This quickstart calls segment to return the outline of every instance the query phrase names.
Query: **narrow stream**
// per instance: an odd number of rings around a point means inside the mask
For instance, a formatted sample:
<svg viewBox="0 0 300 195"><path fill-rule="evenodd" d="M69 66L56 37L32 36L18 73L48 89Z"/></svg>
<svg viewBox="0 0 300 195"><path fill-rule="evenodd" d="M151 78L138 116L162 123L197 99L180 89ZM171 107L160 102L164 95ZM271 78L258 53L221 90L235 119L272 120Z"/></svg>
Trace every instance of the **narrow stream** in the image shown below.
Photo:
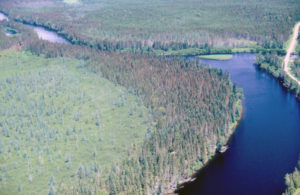
<svg viewBox="0 0 300 195"><path fill-rule="evenodd" d="M199 172L196 180L185 187L179 194L197 194L212 195L216 194L220 195L227 194L234 195L255 194L282 194L285 189L285 184L284 177L286 173L292 172L297 164L298 157L300 153L300 103L294 95L284 89L276 79L269 75L257 69L254 64L255 60L255 54L235 54L232 60L225 61L205 60L201 60L206 64L210 65L210 67L219 68L230 73L231 79L239 87L244 89L243 116L241 121L229 145L229 149L223 154L218 156Z"/></svg>

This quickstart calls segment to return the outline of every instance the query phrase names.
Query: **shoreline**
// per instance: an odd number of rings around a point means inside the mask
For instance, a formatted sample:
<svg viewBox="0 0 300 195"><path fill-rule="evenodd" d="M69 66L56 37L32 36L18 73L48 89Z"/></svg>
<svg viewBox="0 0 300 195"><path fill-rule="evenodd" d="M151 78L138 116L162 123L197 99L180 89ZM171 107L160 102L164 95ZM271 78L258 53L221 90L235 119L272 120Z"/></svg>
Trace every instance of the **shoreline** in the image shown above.
<svg viewBox="0 0 300 195"><path fill-rule="evenodd" d="M155 49L150 47L151 49L150 53L154 54L158 56L179 56L183 57L192 56L198 56L221 55L229 55L241 53L258 53L262 51L268 52L277 51L277 52L280 50L274 49L265 49L258 45L254 46L250 46L232 47L211 47L211 49L216 51L204 52L204 48L196 47L191 46L186 49L168 51L164 51L159 49ZM19 23L26 25L31 25L34 27L41 27L47 30L55 33L68 41L72 45L81 45L96 49L102 51L112 51L108 49L100 49L97 45L92 43L88 41L83 40L79 37L73 37L66 33L65 33L58 29L53 28L48 25L43 24L36 21L29 21L25 19L19 19L12 17L6 12L0 9L0 13L1 13L13 21ZM133 52L128 48L123 48L118 50L121 52ZM140 49L140 52L145 52L146 47ZM280 52L286 51L281 49ZM186 50L192 50L187 52Z"/></svg>
<svg viewBox="0 0 300 195"><path fill-rule="evenodd" d="M178 183L176 189L171 189L165 194L171 195L176 194L187 185L196 180L200 172L207 167L209 163L221 155L223 155L215 151L215 153L203 164L201 168L194 173L189 177ZM244 111L243 104L243 99L240 99L241 106L240 111L241 113L238 119L234 124L232 128L232 132L224 145L229 145L232 139L236 132L238 126L243 117L244 113L242 112Z"/></svg>
<svg viewBox="0 0 300 195"><path fill-rule="evenodd" d="M177 190L181 188L182 185L183 187L187 184L194 181L196 178L199 172L205 168L209 163L220 155L216 151L202 166L198 171L194 173L188 178L184 180L182 181L184 182L179 182L177 186L179 186L171 192L171 194L179 192ZM74 45L78 43L73 43L73 41L65 37L67 35L65 34L61 34L58 30L52 29L46 26L28 22L24 20L21 20L13 19L13 21L19 22L23 24L26 24L38 27L42 27L48 30L56 33L64 38ZM241 113L238 120L234 123L233 124L232 132L229 136L227 140L225 145L227 145L232 139L241 120L243 116L243 107L241 107ZM234 52L237 53L255 53L260 52L256 50L256 52L250 51L252 52ZM288 86L282 85L290 91L292 90L287 87ZM182 55L182 57L188 56L192 56L190 55ZM277 79L282 83L278 77ZM170 55L173 56L177 56L175 55ZM79 43L79 45L81 45L80 42ZM200 55L196 55L194 56L198 56ZM296 95L296 97L300 97ZM169 192L166 194L170 194ZM3 12L0 11L2 14ZM90 44L89 46L92 47ZM87 47L88 45L88 44L86 45ZM97 49L96 46L95 49ZM210 54L213 55L215 54ZM242 105L242 100L241 103Z"/></svg>

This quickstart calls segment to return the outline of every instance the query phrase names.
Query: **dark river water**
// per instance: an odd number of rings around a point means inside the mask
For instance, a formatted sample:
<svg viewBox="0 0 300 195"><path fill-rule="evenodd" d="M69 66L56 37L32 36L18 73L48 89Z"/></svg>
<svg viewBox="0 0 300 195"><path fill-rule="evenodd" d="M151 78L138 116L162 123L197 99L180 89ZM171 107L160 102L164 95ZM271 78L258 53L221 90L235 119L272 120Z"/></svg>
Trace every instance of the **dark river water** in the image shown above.
<svg viewBox="0 0 300 195"><path fill-rule="evenodd" d="M253 195L260 194L266 195L273 194L281 194L285 189L284 177L286 173L292 172L297 164L298 156L300 152L300 104L293 94L289 93L282 87L278 81L269 75L257 69L254 64L255 60L255 54L238 54L233 56L232 60L225 61L201 60L206 64L229 72L232 80L238 87L243 88L245 97L243 101L243 117L234 134L229 144L229 149L223 154L218 156L208 164L208 166L201 170L196 180L192 183L186 186L179 194L184 194L225 195L223 194L238 195L249 194Z"/></svg>
<svg viewBox="0 0 300 195"><path fill-rule="evenodd" d="M239 87L244 89L243 116L230 142L229 148L225 153L214 158L205 168L200 171L196 180L185 187L179 194L187 194L222 195L226 194L235 195L251 194L252 195L261 194L265 195L274 194L282 194L285 188L284 179L285 174L293 171L297 163L298 156L300 152L300 104L293 94L289 93L282 87L278 81L266 73L259 70L254 66L255 54L235 54L232 60L225 61L201 60L212 67L219 68L229 72L231 76L231 80ZM38 33L39 38L53 42L69 44L69 42L54 32L49 31L44 28L29 25ZM6 16L0 13L0 20L9 20Z"/></svg>

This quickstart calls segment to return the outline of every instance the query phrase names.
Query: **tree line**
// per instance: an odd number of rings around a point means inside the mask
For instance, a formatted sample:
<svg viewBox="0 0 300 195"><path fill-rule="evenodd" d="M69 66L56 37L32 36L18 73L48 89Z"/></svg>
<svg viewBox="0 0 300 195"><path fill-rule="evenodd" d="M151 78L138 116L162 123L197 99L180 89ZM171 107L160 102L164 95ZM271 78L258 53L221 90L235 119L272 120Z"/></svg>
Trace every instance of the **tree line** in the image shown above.
<svg viewBox="0 0 300 195"><path fill-rule="evenodd" d="M220 70L203 67L198 60L186 61L181 58L159 57L149 54L139 54L99 51L86 46L55 44L29 37L21 41L23 49L28 50L37 55L44 55L49 58L60 56L73 57L84 60L88 68L102 75L109 80L117 84L124 86L133 93L137 95L150 110L153 118L152 124L148 128L148 132L140 149L134 145L128 153L128 158L114 166L109 172L109 176L105 179L97 179L97 171L92 174L81 174L77 179L82 181L78 187L73 189L74 192L96 192L105 189L112 194L123 192L134 193L164 193L168 190L176 188L176 184L180 181L187 178L198 169L214 155L216 149L224 144L233 131L230 126L237 121L241 114L241 108L238 104L242 97L242 92L230 82L228 73L224 73ZM69 191L70 187L55 186L56 193ZM19 42L16 39L13 45ZM85 180L92 181L93 182L84 182Z"/></svg>
<svg viewBox="0 0 300 195"><path fill-rule="evenodd" d="M299 173L300 167L300 157L298 163L298 164L293 173L287 174L285 176L285 181L287 188L285 192L286 195L291 195L295 194L296 190L298 192L300 188L300 171Z"/></svg>

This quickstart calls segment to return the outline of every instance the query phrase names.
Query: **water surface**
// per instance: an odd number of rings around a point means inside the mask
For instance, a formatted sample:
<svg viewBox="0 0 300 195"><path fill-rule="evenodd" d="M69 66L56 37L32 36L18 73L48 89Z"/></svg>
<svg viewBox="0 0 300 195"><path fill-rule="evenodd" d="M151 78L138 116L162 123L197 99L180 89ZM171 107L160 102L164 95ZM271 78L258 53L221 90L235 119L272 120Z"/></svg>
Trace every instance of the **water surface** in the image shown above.
<svg viewBox="0 0 300 195"><path fill-rule="evenodd" d="M71 43L64 38L56 33L56 32L45 29L45 28L32 25L26 25L28 26L34 29L34 30L37 34L39 38L39 39L44 40L46 40L53 43L58 43L69 44Z"/></svg>
<svg viewBox="0 0 300 195"><path fill-rule="evenodd" d="M233 56L233 59L226 61L202 60L205 64L209 64L212 67L219 68L230 73L231 79L238 87L243 88L245 97L243 103L243 117L229 145L229 149L224 154L220 155L210 162L207 167L200 171L197 179L182 190L179 194L197 194L212 195L216 194L221 195L228 194L232 195L251 194L281 194L285 189L284 177L286 173L292 172L297 164L298 156L300 152L300 104L293 94L289 93L282 87L278 81L266 73L259 70L254 66L255 54L238 54Z"/></svg>
<svg viewBox="0 0 300 195"><path fill-rule="evenodd" d="M8 20L8 17L2 13L0 11L0 21L5 20L9 21Z"/></svg>
<svg viewBox="0 0 300 195"><path fill-rule="evenodd" d="M56 33L56 32L48 30L46 28L33 25L28 24L24 24L27 26L33 29L37 34L39 38L39 39L48 41L53 43L57 43L70 44L70 42L61 36ZM5 20L7 20L8 22L9 18L7 16L0 12L0 21ZM6 35L8 36L12 34L7 32Z"/></svg>

